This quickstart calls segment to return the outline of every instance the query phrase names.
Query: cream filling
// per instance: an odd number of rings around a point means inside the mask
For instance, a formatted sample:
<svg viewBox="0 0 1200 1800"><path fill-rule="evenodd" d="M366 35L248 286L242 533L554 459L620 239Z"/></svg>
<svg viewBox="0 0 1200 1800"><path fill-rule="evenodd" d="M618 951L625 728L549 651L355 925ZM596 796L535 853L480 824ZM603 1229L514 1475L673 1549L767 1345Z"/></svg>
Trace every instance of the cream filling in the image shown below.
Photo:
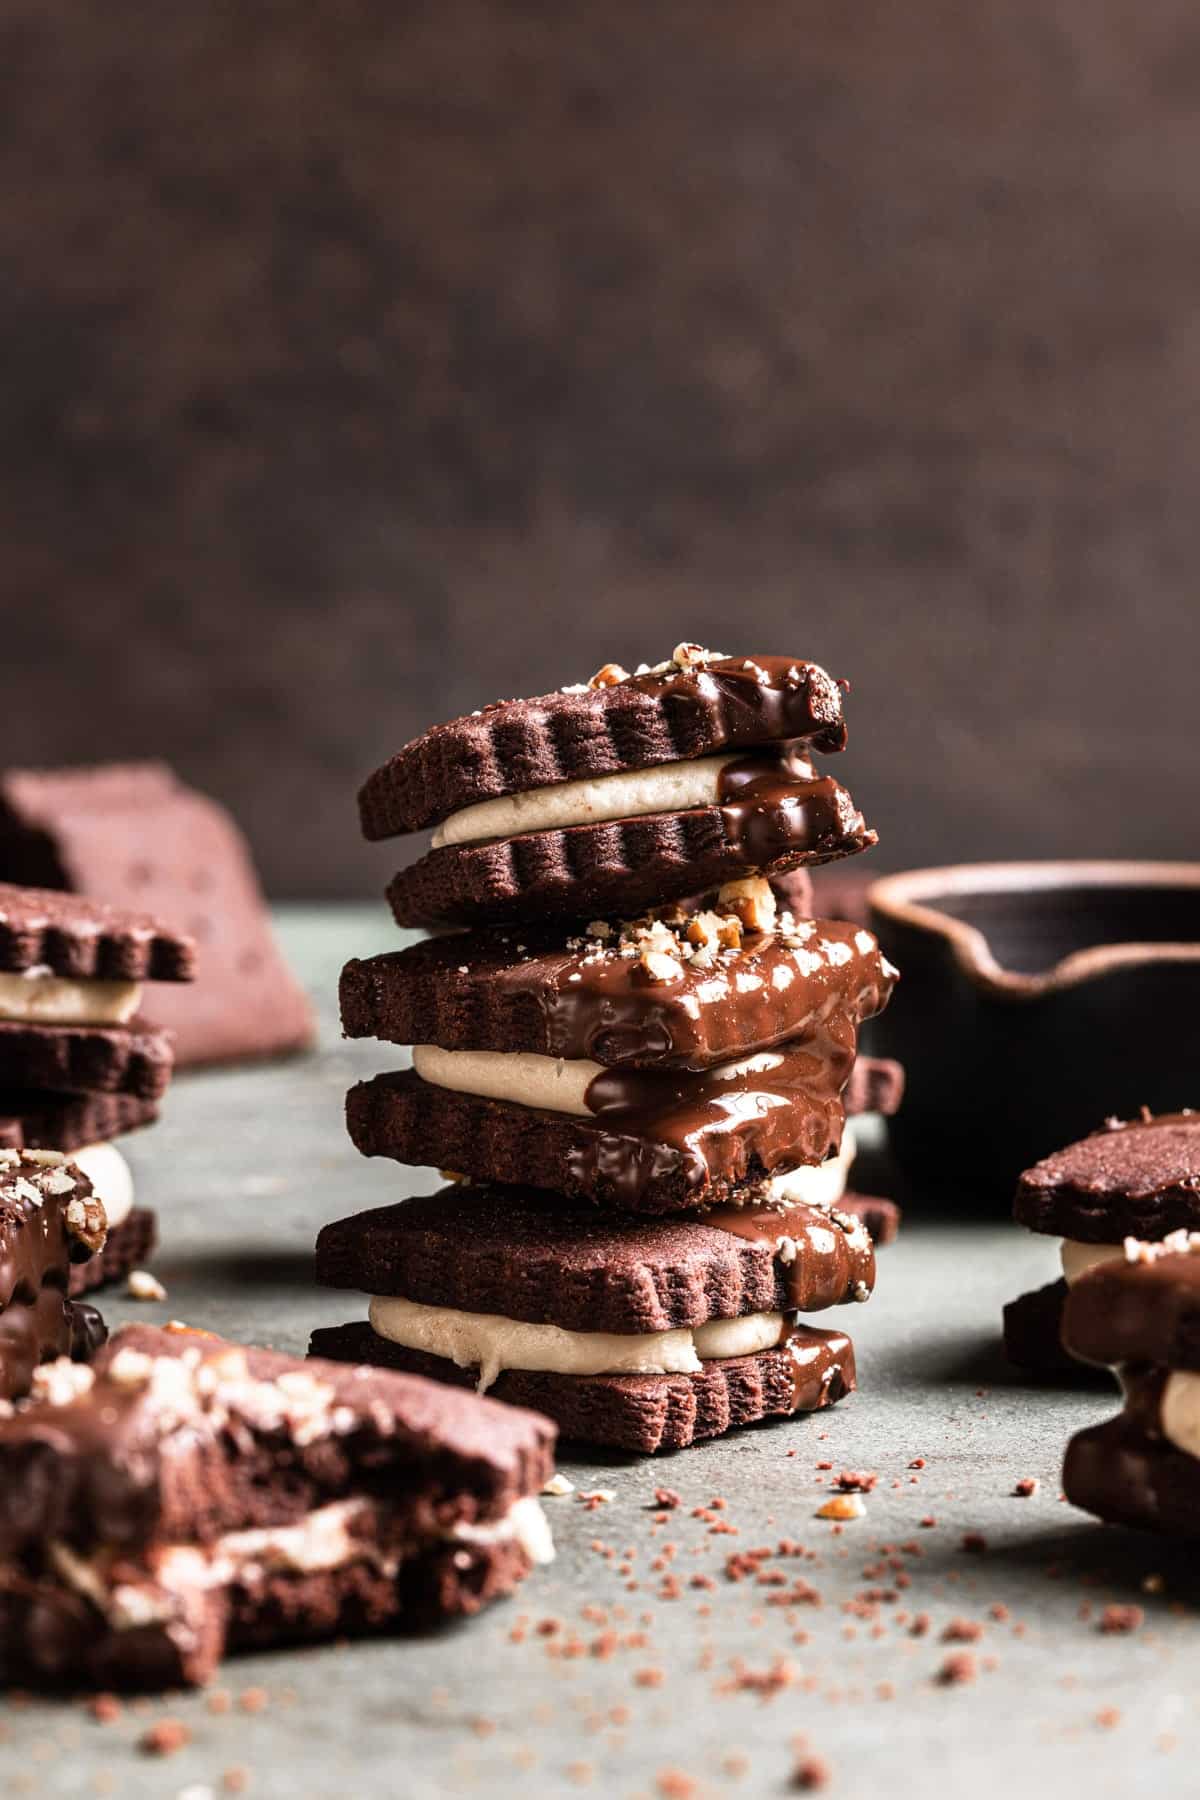
<svg viewBox="0 0 1200 1800"><path fill-rule="evenodd" d="M112 1143L98 1143L88 1145L72 1153L69 1159L90 1179L94 1192L104 1207L107 1225L110 1230L127 1219L132 1209L134 1194L133 1175L126 1160Z"/></svg>
<svg viewBox="0 0 1200 1800"><path fill-rule="evenodd" d="M501 1315L465 1312L391 1296L371 1298L369 1321L376 1335L407 1348L454 1362L457 1367L479 1367L479 1391L486 1391L505 1368L570 1375L698 1373L704 1361L747 1355L779 1345L786 1333L785 1315L776 1312L751 1314L733 1319L709 1321L697 1327L642 1334L584 1332L514 1320Z"/></svg>
<svg viewBox="0 0 1200 1800"><path fill-rule="evenodd" d="M857 1149L851 1124L847 1122L844 1128L840 1150L836 1156L818 1165L807 1165L771 1178L767 1184L772 1199L782 1204L803 1204L826 1210L836 1205L847 1189L849 1172Z"/></svg>
<svg viewBox="0 0 1200 1800"><path fill-rule="evenodd" d="M57 976L44 968L38 967L18 974L0 973L0 1020L67 1025L120 1025L129 1023L137 1013L141 999L141 986L138 982L78 979Z"/></svg>
<svg viewBox="0 0 1200 1800"><path fill-rule="evenodd" d="M431 1045L413 1046L412 1065L422 1079L445 1089L530 1107L587 1117L594 1116L586 1098L590 1084L607 1070L597 1062L587 1059L561 1059L521 1052L447 1051ZM783 1059L778 1052L765 1051L706 1070L706 1077L733 1080L747 1075L766 1074L779 1066Z"/></svg>
<svg viewBox="0 0 1200 1800"><path fill-rule="evenodd" d="M238 1531L219 1538L209 1552L192 1545L169 1545L155 1552L142 1581L111 1581L103 1558L86 1559L60 1541L49 1542L47 1556L62 1582L87 1598L118 1632L178 1619L190 1593L238 1580L253 1583L272 1573L305 1574L334 1570L366 1559L387 1576L394 1575L403 1559L401 1550L385 1551L353 1530L361 1521L370 1526L377 1509L372 1501L359 1496L317 1508L293 1525ZM481 1524L459 1521L433 1541L471 1545L518 1544L533 1564L546 1564L555 1558L550 1528L537 1497L524 1496L501 1519ZM424 1539L412 1547L418 1552L427 1545Z"/></svg>
<svg viewBox="0 0 1200 1800"><path fill-rule="evenodd" d="M1064 1278L1070 1287L1091 1269L1111 1261L1124 1259L1124 1252L1122 1244L1104 1244L1084 1243L1073 1240L1061 1240L1061 1261Z"/></svg>
<svg viewBox="0 0 1200 1800"><path fill-rule="evenodd" d="M1163 1435L1177 1448L1189 1456L1200 1457L1200 1374L1188 1371L1173 1371L1167 1377L1162 1390L1160 1419Z"/></svg>
<svg viewBox="0 0 1200 1800"><path fill-rule="evenodd" d="M543 787L478 803L451 814L436 830L432 839L433 848L460 843L509 837L514 835L717 804L720 798L720 773L735 757L717 755Z"/></svg>

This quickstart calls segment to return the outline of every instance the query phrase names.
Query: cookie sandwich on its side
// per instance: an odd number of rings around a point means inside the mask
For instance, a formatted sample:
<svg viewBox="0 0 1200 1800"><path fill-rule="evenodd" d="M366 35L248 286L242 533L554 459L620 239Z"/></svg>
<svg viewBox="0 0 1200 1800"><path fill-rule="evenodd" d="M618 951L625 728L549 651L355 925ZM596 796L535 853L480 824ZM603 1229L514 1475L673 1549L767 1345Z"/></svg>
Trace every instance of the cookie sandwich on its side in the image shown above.
<svg viewBox="0 0 1200 1800"><path fill-rule="evenodd" d="M153 1689L207 1681L225 1655L239 1650L407 1630L477 1611L554 1554L537 1496L553 1471L554 1429L546 1419L407 1375L298 1359L177 1327L129 1327L117 1334L89 1369L58 1361L42 1368L33 1401L0 1420L0 1680L23 1685Z"/></svg>

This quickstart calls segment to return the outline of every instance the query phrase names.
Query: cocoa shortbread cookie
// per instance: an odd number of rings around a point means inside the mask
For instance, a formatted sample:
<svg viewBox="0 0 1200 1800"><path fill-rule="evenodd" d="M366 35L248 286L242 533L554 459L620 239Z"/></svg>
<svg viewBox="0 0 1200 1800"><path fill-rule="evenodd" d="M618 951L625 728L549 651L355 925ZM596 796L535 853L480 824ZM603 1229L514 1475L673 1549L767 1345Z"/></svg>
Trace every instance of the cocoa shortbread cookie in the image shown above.
<svg viewBox="0 0 1200 1800"><path fill-rule="evenodd" d="M60 891L48 897L60 908L89 907L78 895L86 894L114 909L147 906L171 922L187 945L186 977L195 979L188 990L164 990L153 1008L156 1023L174 1031L180 1066L270 1055L305 1048L313 1038L312 1010L277 949L247 845L229 814L212 800L183 785L164 764L142 763L53 771L10 770L0 781L0 875ZM133 978L172 979L169 962L160 962Z"/></svg>
<svg viewBox="0 0 1200 1800"><path fill-rule="evenodd" d="M71 1266L104 1250L106 1219L86 1174L56 1153L0 1150L0 1400L9 1401L28 1392L37 1366L51 1358L91 1354L103 1333L93 1309L76 1307L67 1296Z"/></svg>
<svg viewBox="0 0 1200 1800"><path fill-rule="evenodd" d="M1067 1288L1089 1268L1120 1257L1127 1236L1156 1242L1177 1229L1200 1229L1200 1112L1157 1116L1146 1113L1136 1121L1108 1120L1102 1129L1044 1159L1020 1177L1013 1206L1015 1220L1035 1232L1060 1238L1064 1280L1012 1304L1005 1312L1005 1346L1011 1361L1036 1372L1070 1374L1079 1366L1062 1348L1053 1312L1056 1295L1060 1315Z"/></svg>
<svg viewBox="0 0 1200 1800"><path fill-rule="evenodd" d="M499 1376L490 1394L509 1405L535 1408L554 1420L562 1438L634 1454L668 1453L768 1419L821 1411L856 1391L854 1351L850 1338L843 1331L797 1325L784 1346L751 1355L707 1362L695 1374L565 1377L549 1372L509 1370ZM474 1386L474 1373L451 1362L379 1340L366 1322L314 1331L312 1354L345 1361L371 1360L381 1365L461 1387Z"/></svg>
<svg viewBox="0 0 1200 1800"><path fill-rule="evenodd" d="M158 1119L157 1103L126 1094L84 1094L52 1093L12 1088L0 1090L0 1146L8 1148L55 1149L70 1153L151 1125Z"/></svg>
<svg viewBox="0 0 1200 1800"><path fill-rule="evenodd" d="M71 893L7 884L0 884L0 972L34 977L30 984L31 1005L38 998L37 978L56 978L61 982L135 983L144 981L191 982L195 971L195 943L184 928L175 929L149 914ZM47 1017L47 1013L21 1012L20 1017ZM97 1018L94 1012L85 1016L85 1022Z"/></svg>
<svg viewBox="0 0 1200 1800"><path fill-rule="evenodd" d="M26 1023L0 1018L0 1090L18 1087L64 1093L122 1094L153 1102L162 1098L169 1084L174 1062L172 1034L137 1018L125 1026Z"/></svg>
<svg viewBox="0 0 1200 1800"><path fill-rule="evenodd" d="M1200 1233L1181 1229L1156 1242L1127 1239L1118 1259L1092 1269L1071 1286L1063 1309L1062 1338L1067 1351L1088 1363L1110 1367L1118 1376L1125 1401L1118 1418L1076 1434L1068 1446L1063 1473L1064 1492L1070 1502L1109 1521L1155 1529L1190 1538L1200 1537Z"/></svg>
<svg viewBox="0 0 1200 1800"><path fill-rule="evenodd" d="M554 1427L544 1418L402 1374L297 1359L181 1328L121 1330L90 1370L57 1363L43 1371L36 1400L0 1423L0 1679L23 1684L161 1688L207 1681L224 1655L242 1649L411 1629L480 1608L553 1553L537 1496L553 1469Z"/></svg>
<svg viewBox="0 0 1200 1800"><path fill-rule="evenodd" d="M870 1297L875 1256L864 1224L841 1210L780 1202L764 1189L753 1202L672 1220L613 1219L530 1189L457 1187L328 1225L318 1238L316 1275L322 1285L357 1289L371 1295L369 1324L314 1334L313 1352L360 1357L480 1384L506 1399L535 1392L564 1432L625 1449L649 1451L681 1444L772 1413L814 1410L853 1387L852 1353L844 1334L815 1332L798 1316Z"/></svg>

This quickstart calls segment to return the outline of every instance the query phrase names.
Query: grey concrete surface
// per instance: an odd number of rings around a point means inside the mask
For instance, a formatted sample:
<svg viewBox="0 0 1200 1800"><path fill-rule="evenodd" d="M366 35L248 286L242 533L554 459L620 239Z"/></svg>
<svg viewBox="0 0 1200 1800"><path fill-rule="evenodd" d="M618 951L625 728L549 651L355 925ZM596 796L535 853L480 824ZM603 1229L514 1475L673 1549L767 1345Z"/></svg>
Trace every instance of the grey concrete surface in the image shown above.
<svg viewBox="0 0 1200 1800"><path fill-rule="evenodd" d="M612 1492L591 1511L575 1495L547 1501L559 1555L509 1602L441 1637L320 1648L229 1662L212 1693L143 1701L102 1725L78 1702L8 1701L0 1711L0 1795L188 1797L243 1791L261 1800L460 1795L730 1796L789 1792L800 1739L829 1765L828 1795L909 1797L1194 1794L1199 1665L1189 1556L1157 1541L1099 1528L1058 1500L1058 1469L1068 1433L1115 1408L1107 1389L1055 1394L1011 1380L997 1354L998 1311L1005 1297L1050 1276L1053 1251L1013 1227L912 1221L882 1258L876 1298L848 1318L859 1351L860 1393L832 1414L780 1423L656 1462L562 1457L576 1488ZM165 1243L154 1265L170 1292L162 1307L109 1299L108 1319L175 1317L300 1351L312 1326L354 1315L355 1300L309 1286L310 1245L323 1220L426 1187L431 1177L358 1158L341 1131L341 1094L350 1079L391 1060L385 1047L339 1043L332 1004L342 959L396 943L383 907L285 913L285 945L323 1008L323 1050L308 1061L180 1079L157 1129L129 1142L144 1198L160 1209ZM774 1604L788 1589L723 1575L728 1555L788 1538L812 1554L763 1564L810 1583L821 1603ZM820 1464L879 1473L864 1516L838 1531L814 1516L830 1479ZM943 1630L956 1617L981 1623L973 1682L942 1686ZM171 1759L151 1759L136 1746L147 1725L167 1715L188 1725L192 1741ZM1102 1634L1097 1615L1111 1600L1143 1603L1146 1623L1132 1636ZM683 1504L658 1526L652 1502L656 1485L676 1489ZM1042 1482L1033 1499L1011 1497L1021 1476ZM985 1534L983 1554L963 1552L966 1531ZM928 1614L927 1633L911 1635L915 1615ZM725 1509L690 1516L720 1495ZM678 1598L660 1591L678 1573Z"/></svg>

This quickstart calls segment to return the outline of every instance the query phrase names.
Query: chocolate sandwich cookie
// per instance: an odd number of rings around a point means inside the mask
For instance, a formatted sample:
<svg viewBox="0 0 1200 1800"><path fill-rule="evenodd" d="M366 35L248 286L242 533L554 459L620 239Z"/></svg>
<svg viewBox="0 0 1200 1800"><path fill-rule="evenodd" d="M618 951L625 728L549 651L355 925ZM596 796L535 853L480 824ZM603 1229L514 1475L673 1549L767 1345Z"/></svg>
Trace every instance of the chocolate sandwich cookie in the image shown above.
<svg viewBox="0 0 1200 1800"><path fill-rule="evenodd" d="M1180 1230L1157 1242L1127 1240L1119 1259L1093 1269L1072 1285L1063 1309L1062 1340L1071 1355L1116 1371L1124 1394L1124 1410L1118 1418L1075 1435L1069 1444L1064 1469L1064 1491L1071 1502L1107 1520L1200 1538L1200 1233Z"/></svg>
<svg viewBox="0 0 1200 1800"><path fill-rule="evenodd" d="M841 686L816 664L783 657L722 657L692 645L679 645L669 662L631 674L610 663L588 682L535 698L502 701L423 733L369 777L358 796L363 835L373 841L434 826L468 808L509 796L704 758L723 751L781 741L797 742L818 753L840 752L846 742Z"/></svg>
<svg viewBox="0 0 1200 1800"><path fill-rule="evenodd" d="M1126 1237L1158 1241L1177 1229L1200 1228L1200 1113L1185 1112L1126 1121L1112 1119L1100 1130L1043 1160L1020 1177L1013 1207L1015 1219L1032 1231L1061 1238L1062 1279L1009 1305L1004 1314L1005 1348L1010 1362L1034 1372L1080 1376L1079 1364L1061 1345L1061 1312L1069 1287L1090 1268L1119 1257Z"/></svg>
<svg viewBox="0 0 1200 1800"><path fill-rule="evenodd" d="M13 1089L0 1089L0 1148L55 1149L70 1153L99 1142L104 1142L154 1123L159 1116L156 1103L126 1094L72 1094Z"/></svg>
<svg viewBox="0 0 1200 1800"><path fill-rule="evenodd" d="M106 1220L86 1175L60 1155L0 1150L0 1399L7 1401L28 1392L36 1367L47 1359L91 1353L104 1333L92 1308L78 1308L67 1298L70 1266L103 1250Z"/></svg>
<svg viewBox="0 0 1200 1800"><path fill-rule="evenodd" d="M212 800L182 785L165 765L146 763L47 772L11 770L0 780L0 875L60 891L52 896L59 907L92 905L74 898L83 893L114 908L150 906L186 933L187 962L175 976L162 961L134 979L196 979L187 991L164 990L153 1006L155 1022L174 1031L180 1066L276 1054L306 1047L314 1035L311 1008L275 945L266 909L245 841L230 816Z"/></svg>
<svg viewBox="0 0 1200 1800"><path fill-rule="evenodd" d="M31 977L30 1004L37 1006L40 984L54 977L60 982L97 982L119 984L145 981L184 982L192 980L195 969L195 944L187 932L174 930L146 912L129 910L73 894L0 883L0 972ZM40 1010L23 1011L17 1016L47 1019L62 1015L44 1007ZM12 984L4 984L4 998L11 992L22 998ZM88 1019L104 1018L105 1014L89 1013Z"/></svg>
<svg viewBox="0 0 1200 1800"><path fill-rule="evenodd" d="M0 1423L0 1679L23 1684L159 1688L206 1681L228 1651L403 1630L474 1610L512 1587L553 1549L537 1497L553 1467L554 1428L545 1419L404 1375L309 1360L234 1345L202 1332L123 1329L90 1370L55 1364L43 1371L36 1400Z"/></svg>
<svg viewBox="0 0 1200 1800"><path fill-rule="evenodd" d="M757 1202L678 1220L612 1220L529 1189L459 1187L327 1225L318 1238L316 1272L320 1284L371 1294L369 1323L314 1333L313 1353L373 1361L484 1387L510 1402L534 1392L565 1433L629 1450L672 1448L769 1414L814 1410L853 1388L853 1356L844 1333L817 1332L797 1316L868 1298L874 1282L874 1251L863 1224L839 1210L781 1204L760 1193Z"/></svg>
<svg viewBox="0 0 1200 1800"><path fill-rule="evenodd" d="M848 793L811 763L814 750L839 750L846 740L839 685L815 665L784 658L726 658L681 644L670 662L629 675L611 664L589 684L532 700L504 702L423 734L369 778L359 797L363 830L371 839L436 825L431 853L396 876L387 893L399 924L433 927L544 919L583 919L610 911L630 914L753 874L777 875L866 849L876 841Z"/></svg>
<svg viewBox="0 0 1200 1800"><path fill-rule="evenodd" d="M386 890L393 914L400 926L478 925L530 919L582 919L595 912L638 911L706 887L757 874L773 875L798 865L813 865L859 853L877 842L847 790L805 761L780 752L742 757L713 772L713 803L598 823L544 828L479 842L445 843L396 875Z"/></svg>
<svg viewBox="0 0 1200 1800"><path fill-rule="evenodd" d="M762 882L767 929L748 930L730 905L686 917L623 927L596 922L580 935L517 928L436 939L346 965L339 986L345 1035L465 1051L681 1070L702 1070L812 1033L835 1010L860 1023L884 1007L896 978L869 932L841 922L777 916L770 893Z"/></svg>

